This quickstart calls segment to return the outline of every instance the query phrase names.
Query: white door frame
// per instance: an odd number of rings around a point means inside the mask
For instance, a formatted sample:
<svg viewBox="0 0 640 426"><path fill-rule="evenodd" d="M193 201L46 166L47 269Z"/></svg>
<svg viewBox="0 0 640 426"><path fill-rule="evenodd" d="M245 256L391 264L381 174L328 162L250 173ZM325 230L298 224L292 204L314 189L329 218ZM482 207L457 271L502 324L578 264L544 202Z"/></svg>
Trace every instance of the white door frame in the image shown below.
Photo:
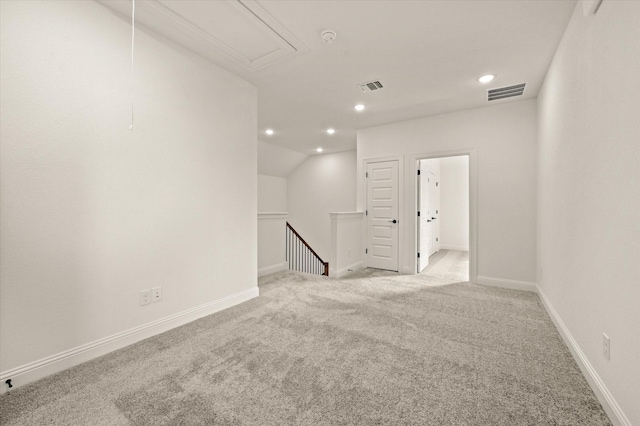
<svg viewBox="0 0 640 426"><path fill-rule="evenodd" d="M404 213L404 163L402 155L386 157L366 158L362 159L363 168L362 171L362 176L364 180L364 209L367 209L368 203L367 185L368 185L365 174L367 172L369 163L376 163L390 161L398 161L398 249L398 269L400 270L403 257L404 239L403 233L405 228ZM369 232L368 225L366 227L367 219L366 215L363 219L365 232L363 232L363 247L367 247ZM368 268L367 260L367 256L364 256L364 266Z"/></svg>
<svg viewBox="0 0 640 426"><path fill-rule="evenodd" d="M418 199L417 173L419 160L468 155L469 159L469 281L475 283L477 280L477 211L478 202L477 181L477 152L475 148L458 150L433 152L413 155L411 158L412 176L414 177L409 184L413 186L413 197L411 210L417 219ZM412 270L416 273L418 267L417 262L418 244L412 244L413 250L412 257L413 265ZM416 227L413 234L413 239L417 243L418 230ZM418 220L414 220L415 228Z"/></svg>

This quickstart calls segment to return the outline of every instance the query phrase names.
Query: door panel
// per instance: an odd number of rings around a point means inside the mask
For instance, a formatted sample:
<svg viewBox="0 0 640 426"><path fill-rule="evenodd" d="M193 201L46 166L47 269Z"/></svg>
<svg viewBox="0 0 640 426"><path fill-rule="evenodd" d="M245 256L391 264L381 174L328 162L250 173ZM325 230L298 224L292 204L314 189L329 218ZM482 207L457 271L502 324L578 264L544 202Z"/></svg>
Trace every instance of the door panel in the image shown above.
<svg viewBox="0 0 640 426"><path fill-rule="evenodd" d="M374 257L388 259L392 257L392 247L388 245L374 245L372 249L373 255Z"/></svg>
<svg viewBox="0 0 640 426"><path fill-rule="evenodd" d="M373 226L373 237L376 238L381 238L388 239L392 238L392 230L390 226Z"/></svg>
<svg viewBox="0 0 640 426"><path fill-rule="evenodd" d="M392 219L393 217L393 208L389 206L375 206L373 207L372 207L371 211L374 217L381 219Z"/></svg>
<svg viewBox="0 0 640 426"><path fill-rule="evenodd" d="M419 196L418 211L420 212L419 221L419 243L418 252L420 253L420 257L418 260L418 272L421 272L429 263L429 240L430 236L428 226L430 225L430 221L427 210L428 208L428 188L428 177L425 169L421 169L421 173L418 177Z"/></svg>
<svg viewBox="0 0 640 426"><path fill-rule="evenodd" d="M391 188L374 188L373 191L373 198L377 200L391 200L392 196L392 193Z"/></svg>
<svg viewBox="0 0 640 426"><path fill-rule="evenodd" d="M398 161L386 161L388 162L371 163L367 164L367 220L368 238L367 245L368 249L367 260L369 267L398 271L398 200Z"/></svg>
<svg viewBox="0 0 640 426"><path fill-rule="evenodd" d="M433 220L436 210L435 206L436 190L436 175L432 172L428 172L428 195L429 201L427 210L428 228L429 239L428 244L428 256L433 255L436 251L436 236L435 221Z"/></svg>
<svg viewBox="0 0 640 426"><path fill-rule="evenodd" d="M418 264L418 270L421 271L428 265L428 258L439 250L439 235L440 231L439 216L440 191L439 182L439 165L438 160L420 160L419 191L419 209L420 213L419 228L419 248L420 258Z"/></svg>
<svg viewBox="0 0 640 426"><path fill-rule="evenodd" d="M430 221L430 245L429 256L430 256L439 251L439 245L440 223L439 217L440 203L440 196L439 177L430 171L429 176L429 197L428 218Z"/></svg>

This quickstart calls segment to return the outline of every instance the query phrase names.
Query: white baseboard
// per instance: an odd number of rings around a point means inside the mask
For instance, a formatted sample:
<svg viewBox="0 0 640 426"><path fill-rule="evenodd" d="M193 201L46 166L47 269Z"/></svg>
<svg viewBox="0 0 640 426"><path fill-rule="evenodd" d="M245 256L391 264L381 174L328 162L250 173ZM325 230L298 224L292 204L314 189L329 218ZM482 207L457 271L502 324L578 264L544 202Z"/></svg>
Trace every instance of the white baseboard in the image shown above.
<svg viewBox="0 0 640 426"><path fill-rule="evenodd" d="M440 244L439 249L444 250L467 251L466 252L470 251L468 246L464 246L446 245Z"/></svg>
<svg viewBox="0 0 640 426"><path fill-rule="evenodd" d="M627 426L631 426L631 423L605 385L574 338L541 288L537 285L537 291L544 307L554 323L559 333L572 354L575 360L600 403L614 425Z"/></svg>
<svg viewBox="0 0 640 426"><path fill-rule="evenodd" d="M258 269L258 277L260 277L274 273L282 271L288 270L288 264L286 261L281 263Z"/></svg>
<svg viewBox="0 0 640 426"><path fill-rule="evenodd" d="M258 286L190 309L125 331L50 356L0 373L0 395L10 390L4 382L10 378L14 389L18 387L72 367L153 336L252 299L259 296Z"/></svg>
<svg viewBox="0 0 640 426"><path fill-rule="evenodd" d="M347 266L336 271L335 269L330 269L329 276L335 278L341 278L351 273L360 269L364 268L364 261L359 261Z"/></svg>
<svg viewBox="0 0 640 426"><path fill-rule="evenodd" d="M511 289L537 292L536 283L523 281L513 280L500 278L481 276L476 276L476 283L478 284Z"/></svg>

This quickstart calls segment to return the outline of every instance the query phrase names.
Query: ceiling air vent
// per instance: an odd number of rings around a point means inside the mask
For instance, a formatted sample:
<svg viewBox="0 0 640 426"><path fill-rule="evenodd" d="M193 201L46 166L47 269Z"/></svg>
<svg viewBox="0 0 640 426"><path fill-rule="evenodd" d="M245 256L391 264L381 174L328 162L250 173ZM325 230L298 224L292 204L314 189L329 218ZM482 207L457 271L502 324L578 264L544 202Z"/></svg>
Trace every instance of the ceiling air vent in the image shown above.
<svg viewBox="0 0 640 426"><path fill-rule="evenodd" d="M359 86L363 92L369 92L381 89L383 88L383 85L379 82L381 81L370 81L372 82L368 82L360 84Z"/></svg>
<svg viewBox="0 0 640 426"><path fill-rule="evenodd" d="M525 87L525 83L520 84L499 88L487 90L488 97L488 101L503 99L516 96L520 96L523 94Z"/></svg>

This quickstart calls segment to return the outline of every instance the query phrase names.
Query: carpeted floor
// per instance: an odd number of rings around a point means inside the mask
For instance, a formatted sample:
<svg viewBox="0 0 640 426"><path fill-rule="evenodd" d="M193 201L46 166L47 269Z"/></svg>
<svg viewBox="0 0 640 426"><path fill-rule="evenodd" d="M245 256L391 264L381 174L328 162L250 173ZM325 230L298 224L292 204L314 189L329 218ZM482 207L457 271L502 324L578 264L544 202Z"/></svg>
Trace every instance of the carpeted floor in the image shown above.
<svg viewBox="0 0 640 426"><path fill-rule="evenodd" d="M469 281L469 252L464 251L446 250L443 249L433 254L429 259L429 263L420 273L420 275L428 276L440 279L443 284L447 284L459 282Z"/></svg>
<svg viewBox="0 0 640 426"><path fill-rule="evenodd" d="M346 279L336 280L290 272L276 274L260 279L260 297L0 396L2 425L205 425L344 425L348 424L431 425L606 425L610 423L535 294L462 283L446 285L429 276L404 276L366 269Z"/></svg>

